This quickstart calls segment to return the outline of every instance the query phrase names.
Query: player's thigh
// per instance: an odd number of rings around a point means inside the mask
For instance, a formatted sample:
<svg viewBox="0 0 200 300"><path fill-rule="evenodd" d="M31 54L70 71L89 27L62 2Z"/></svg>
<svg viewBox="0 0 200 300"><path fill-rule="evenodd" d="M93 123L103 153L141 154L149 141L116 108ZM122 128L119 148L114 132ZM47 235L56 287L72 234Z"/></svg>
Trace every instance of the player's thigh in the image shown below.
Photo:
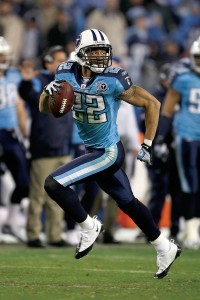
<svg viewBox="0 0 200 300"><path fill-rule="evenodd" d="M124 158L124 153L123 148L120 142L117 144L105 149L93 149L84 155L77 158L66 164L50 174L58 183L64 186L68 186L79 183L84 183L92 181L96 181L99 179L107 177L107 178L118 170L121 166L123 162Z"/></svg>
<svg viewBox="0 0 200 300"><path fill-rule="evenodd" d="M120 205L124 205L128 203L134 199L135 198L132 191L128 177L122 169L119 169L118 171L108 177L106 175L104 178L102 173L102 178L98 179L97 182L102 189L104 191L108 194Z"/></svg>

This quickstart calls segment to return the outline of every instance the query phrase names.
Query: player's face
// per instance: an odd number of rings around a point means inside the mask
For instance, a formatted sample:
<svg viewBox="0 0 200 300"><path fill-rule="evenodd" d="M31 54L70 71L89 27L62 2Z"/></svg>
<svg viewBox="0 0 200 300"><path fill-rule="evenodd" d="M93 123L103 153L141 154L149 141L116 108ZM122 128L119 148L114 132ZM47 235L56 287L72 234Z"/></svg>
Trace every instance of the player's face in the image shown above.
<svg viewBox="0 0 200 300"><path fill-rule="evenodd" d="M107 55L107 54L106 50L99 48L95 48L97 49L92 49L87 51L86 53L90 64L93 65L97 65L99 67L104 67L104 59Z"/></svg>

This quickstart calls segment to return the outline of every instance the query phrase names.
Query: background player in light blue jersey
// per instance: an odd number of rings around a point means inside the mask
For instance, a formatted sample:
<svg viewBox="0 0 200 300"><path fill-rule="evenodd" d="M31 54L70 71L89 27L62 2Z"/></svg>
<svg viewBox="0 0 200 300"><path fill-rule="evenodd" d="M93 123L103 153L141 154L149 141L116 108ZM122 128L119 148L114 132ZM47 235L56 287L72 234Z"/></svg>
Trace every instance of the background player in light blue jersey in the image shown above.
<svg viewBox="0 0 200 300"><path fill-rule="evenodd" d="M175 106L179 103L179 108L174 117L173 125L176 138L176 151L177 161L181 183L181 187L183 194L183 215L185 219L185 233L183 243L186 248L196 249L200 248L199 228L200 208L199 194L200 188L200 37L198 40L194 41L190 49L190 56L191 68L186 72L182 72L176 76L172 82L165 99L162 111L162 115L166 126L163 126L163 130L166 132L172 116L175 110Z"/></svg>
<svg viewBox="0 0 200 300"><path fill-rule="evenodd" d="M27 162L25 155L25 150L18 137L19 131L24 136L26 136L26 113L23 101L19 97L17 89L21 76L18 70L10 67L10 61L11 49L4 37L0 37L0 145L2 149L2 154L0 158L0 163L4 163L11 173L15 184L15 187L11 195L8 211L7 219L2 229L2 233L11 235L18 236L16 223L21 201L24 198L28 196L29 182L29 178Z"/></svg>
<svg viewBox="0 0 200 300"><path fill-rule="evenodd" d="M65 211L69 212L81 228L80 241L74 257L78 259L88 254L103 228L101 223L96 217L91 218L82 207L76 193L69 187L73 184L95 180L103 190L115 200L122 211L128 215L148 237L158 253L157 259L158 269L154 277L161 278L166 276L170 267L174 261L181 253L181 249L162 235L154 222L149 210L133 195L127 175L121 168L124 160L124 150L117 130L116 119L121 99L133 105L144 107L146 114L146 128L144 141L137 157L140 160L152 164L151 151L151 145L156 131L160 106L159 101L141 87L133 86L130 78L125 70L115 67L110 67L112 62L112 48L106 34L93 28L82 32L77 39L75 49L76 61L68 61L59 66L56 73L56 80L47 85L40 97L40 112L49 113L48 104L48 95L59 91L59 80L65 80L71 84L75 92L75 98L73 108L73 116L79 130L79 134L86 147L86 154L65 165L49 175L45 181L45 189L52 199L56 201Z"/></svg>

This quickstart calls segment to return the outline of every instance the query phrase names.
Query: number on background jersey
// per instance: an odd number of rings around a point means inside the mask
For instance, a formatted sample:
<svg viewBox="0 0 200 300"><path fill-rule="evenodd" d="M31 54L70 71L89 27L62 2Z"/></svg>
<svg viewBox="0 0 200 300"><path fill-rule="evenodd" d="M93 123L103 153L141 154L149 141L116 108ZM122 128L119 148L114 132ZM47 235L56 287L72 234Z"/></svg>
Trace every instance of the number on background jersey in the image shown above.
<svg viewBox="0 0 200 300"><path fill-rule="evenodd" d="M200 114L200 89L192 89L190 90L189 101L189 112L197 114Z"/></svg>
<svg viewBox="0 0 200 300"><path fill-rule="evenodd" d="M16 105L17 99L18 98L17 93L16 85L11 83L10 83L6 85L5 84L1 84L0 87L0 109L2 109L6 107L7 106L12 106Z"/></svg>

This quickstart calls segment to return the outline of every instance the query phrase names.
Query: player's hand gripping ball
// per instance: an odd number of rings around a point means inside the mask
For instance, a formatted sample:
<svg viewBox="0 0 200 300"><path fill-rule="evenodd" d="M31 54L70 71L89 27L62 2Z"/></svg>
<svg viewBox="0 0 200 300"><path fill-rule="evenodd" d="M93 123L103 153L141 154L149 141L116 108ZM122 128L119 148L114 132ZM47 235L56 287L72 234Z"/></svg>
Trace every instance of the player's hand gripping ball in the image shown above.
<svg viewBox="0 0 200 300"><path fill-rule="evenodd" d="M57 118L64 116L72 107L74 102L74 91L72 87L68 82L64 81L55 81L50 84L53 84L51 91L51 93L49 93L48 105L50 110L53 115Z"/></svg>

